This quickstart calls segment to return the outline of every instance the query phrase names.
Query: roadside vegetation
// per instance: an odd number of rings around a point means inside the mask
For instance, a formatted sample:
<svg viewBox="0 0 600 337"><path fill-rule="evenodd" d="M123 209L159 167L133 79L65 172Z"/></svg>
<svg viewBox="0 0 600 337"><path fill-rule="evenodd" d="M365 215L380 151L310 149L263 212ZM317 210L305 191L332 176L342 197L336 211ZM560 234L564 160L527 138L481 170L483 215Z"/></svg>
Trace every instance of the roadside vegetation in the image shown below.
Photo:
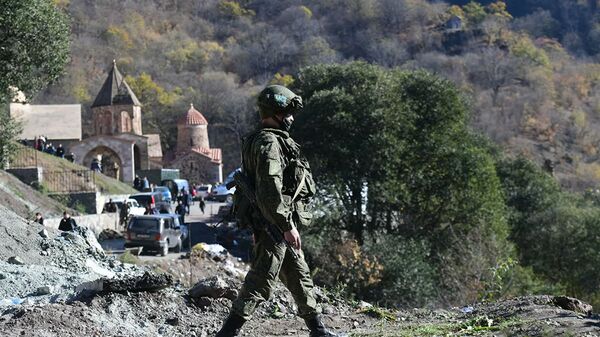
<svg viewBox="0 0 600 337"><path fill-rule="evenodd" d="M316 268L315 279L325 285L341 284L346 293L387 306L442 306L493 300L523 294L570 294L598 304L599 276L595 267L600 260L600 242L596 234L600 229L600 195L597 191L581 194L564 191L552 176L524 157L505 154L469 127L469 109L464 97L454 84L428 72L391 70L361 62L342 65L320 65L302 69L295 87L307 100L305 110L298 118L295 136L304 147L320 187L317 212L320 216L309 230L307 254Z"/></svg>

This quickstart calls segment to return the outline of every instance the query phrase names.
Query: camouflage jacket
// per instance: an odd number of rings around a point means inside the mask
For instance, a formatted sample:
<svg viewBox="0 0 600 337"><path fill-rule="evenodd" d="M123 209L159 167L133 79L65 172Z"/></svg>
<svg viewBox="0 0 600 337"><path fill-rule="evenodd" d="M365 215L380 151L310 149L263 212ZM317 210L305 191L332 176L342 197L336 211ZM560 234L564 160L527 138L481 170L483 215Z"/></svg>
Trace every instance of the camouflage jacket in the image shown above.
<svg viewBox="0 0 600 337"><path fill-rule="evenodd" d="M307 211L306 207L315 191L315 186L308 163L300 154L300 146L291 138L287 132L276 129L261 128L244 139L242 153L242 169L249 178L253 180L258 206L260 213L265 220L277 226L283 231L291 230L294 225L308 225L313 215Z"/></svg>

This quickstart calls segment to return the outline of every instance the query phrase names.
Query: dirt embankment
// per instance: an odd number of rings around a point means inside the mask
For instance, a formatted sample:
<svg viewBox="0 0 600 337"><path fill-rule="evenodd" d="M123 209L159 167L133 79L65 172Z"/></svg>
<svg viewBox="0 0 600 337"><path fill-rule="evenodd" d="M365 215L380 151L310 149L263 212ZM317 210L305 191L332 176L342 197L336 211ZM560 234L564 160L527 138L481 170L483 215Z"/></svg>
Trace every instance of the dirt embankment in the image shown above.
<svg viewBox="0 0 600 337"><path fill-rule="evenodd" d="M42 213L45 218L58 217L62 216L62 212L67 208L57 201L45 195L23 183L14 176L0 169L0 205L4 206L25 219L33 219L36 212Z"/></svg>
<svg viewBox="0 0 600 337"><path fill-rule="evenodd" d="M153 260L144 265L124 264L105 254L87 230L66 234L29 224L6 208L0 206L0 336L58 336L63 337L96 336L212 336L218 330L248 267L230 255L207 250L197 250L189 257ZM576 301L545 296L520 298L498 302L444 310L413 310L389 311L358 302L350 302L317 288L317 297L323 309L326 323L337 331L359 336L600 336L600 318L587 312L589 308ZM297 309L289 293L279 284L274 292L272 300L260 306L254 319L245 326L245 336L309 336L304 324L295 314ZM191 293L189 285L198 283Z"/></svg>

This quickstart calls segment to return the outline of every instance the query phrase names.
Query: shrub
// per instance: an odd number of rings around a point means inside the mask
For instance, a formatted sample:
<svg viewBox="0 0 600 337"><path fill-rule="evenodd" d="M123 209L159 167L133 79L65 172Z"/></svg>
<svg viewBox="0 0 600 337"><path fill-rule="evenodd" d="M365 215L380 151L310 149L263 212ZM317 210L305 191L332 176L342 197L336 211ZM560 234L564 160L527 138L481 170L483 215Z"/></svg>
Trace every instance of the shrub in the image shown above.
<svg viewBox="0 0 600 337"><path fill-rule="evenodd" d="M416 240L397 237L386 237L378 241L374 240L367 244L369 251L378 258L383 267L381 281L378 287L377 300L382 304L389 306L422 306L428 304L438 296L437 286L439 277L430 255L430 244L424 240Z"/></svg>
<svg viewBox="0 0 600 337"><path fill-rule="evenodd" d="M371 290L380 283L381 277L382 267L377 258L370 254L354 240L340 240L334 243L331 243L319 252L316 256L317 263L314 278L317 283L332 286L342 287L348 295L356 295L360 297L368 297Z"/></svg>

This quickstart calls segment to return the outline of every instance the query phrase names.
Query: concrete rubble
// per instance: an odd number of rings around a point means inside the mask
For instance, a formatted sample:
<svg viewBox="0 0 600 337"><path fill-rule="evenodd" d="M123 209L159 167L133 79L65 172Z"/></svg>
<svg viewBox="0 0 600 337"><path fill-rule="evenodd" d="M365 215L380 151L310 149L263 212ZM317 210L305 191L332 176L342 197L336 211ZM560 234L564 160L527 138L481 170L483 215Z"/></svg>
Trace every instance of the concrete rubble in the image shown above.
<svg viewBox="0 0 600 337"><path fill-rule="evenodd" d="M145 267L122 264L114 258L106 255L93 233L84 227L79 227L75 232L62 232L44 227L36 223L29 224L9 210L0 206L0 306L9 306L22 303L33 304L63 303L90 296L102 291L143 291L151 289L161 289L171 284L167 276L160 276Z"/></svg>
<svg viewBox="0 0 600 337"><path fill-rule="evenodd" d="M235 299L237 296L237 291L233 289L222 279L216 275L211 277L200 280L199 282L188 291L189 296L193 298L207 297L214 298L227 298L231 300Z"/></svg>

